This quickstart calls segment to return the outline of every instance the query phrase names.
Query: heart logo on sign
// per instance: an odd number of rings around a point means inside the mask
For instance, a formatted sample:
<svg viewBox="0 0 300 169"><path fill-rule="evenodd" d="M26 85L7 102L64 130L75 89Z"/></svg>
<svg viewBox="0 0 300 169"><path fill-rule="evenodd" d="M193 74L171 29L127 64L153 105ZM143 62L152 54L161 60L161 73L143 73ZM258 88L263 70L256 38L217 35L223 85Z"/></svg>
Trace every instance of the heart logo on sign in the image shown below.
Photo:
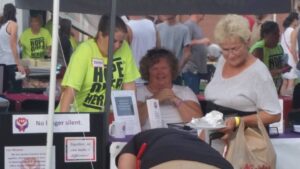
<svg viewBox="0 0 300 169"><path fill-rule="evenodd" d="M27 128L29 124L28 119L23 117L20 117L15 120L15 124L16 128L19 128L17 129L21 132L24 132L26 128Z"/></svg>

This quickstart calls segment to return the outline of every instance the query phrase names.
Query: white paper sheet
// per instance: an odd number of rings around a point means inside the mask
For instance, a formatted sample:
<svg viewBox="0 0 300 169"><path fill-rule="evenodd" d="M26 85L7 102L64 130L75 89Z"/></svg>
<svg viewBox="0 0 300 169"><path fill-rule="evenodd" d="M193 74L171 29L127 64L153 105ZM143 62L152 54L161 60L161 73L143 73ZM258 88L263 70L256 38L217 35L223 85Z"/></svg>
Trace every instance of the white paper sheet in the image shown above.
<svg viewBox="0 0 300 169"><path fill-rule="evenodd" d="M10 147L5 147L4 157L5 163L5 169L45 169L46 167L46 146L8 146ZM53 147L52 160L53 167L51 168L55 169L55 147Z"/></svg>
<svg viewBox="0 0 300 169"><path fill-rule="evenodd" d="M68 162L93 162L97 161L97 153L96 148L97 142L96 137L66 137L65 140L65 155L64 155L66 164Z"/></svg>

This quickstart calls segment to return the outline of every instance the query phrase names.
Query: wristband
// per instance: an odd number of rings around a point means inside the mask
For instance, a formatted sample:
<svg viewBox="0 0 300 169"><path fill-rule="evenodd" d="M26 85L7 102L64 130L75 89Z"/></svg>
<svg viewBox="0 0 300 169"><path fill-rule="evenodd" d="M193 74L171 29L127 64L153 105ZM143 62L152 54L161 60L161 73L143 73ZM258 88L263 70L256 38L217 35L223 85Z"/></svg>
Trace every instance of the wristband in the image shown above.
<svg viewBox="0 0 300 169"><path fill-rule="evenodd" d="M241 119L240 117L236 116L235 118L234 116L235 122L235 127L238 127L240 125Z"/></svg>
<svg viewBox="0 0 300 169"><path fill-rule="evenodd" d="M179 107L183 102L184 101L178 98L174 101L176 107Z"/></svg>

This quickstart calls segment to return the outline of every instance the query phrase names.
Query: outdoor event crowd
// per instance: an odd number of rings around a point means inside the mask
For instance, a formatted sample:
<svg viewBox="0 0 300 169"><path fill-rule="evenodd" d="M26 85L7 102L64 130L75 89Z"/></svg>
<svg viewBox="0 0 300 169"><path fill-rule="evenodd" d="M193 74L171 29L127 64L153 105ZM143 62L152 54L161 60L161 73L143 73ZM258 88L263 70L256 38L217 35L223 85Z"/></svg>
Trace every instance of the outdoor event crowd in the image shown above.
<svg viewBox="0 0 300 169"><path fill-rule="evenodd" d="M116 17L115 28L113 39L113 68L112 89L135 90L136 94L140 123L143 131L150 128L146 100L152 98L159 100L162 119L164 123L173 123L188 122L195 118L201 117L212 110L222 109L225 116L230 116L225 121L226 127L221 129L223 140L228 140L242 121L249 127L258 126L257 116L266 125L279 121L282 112L278 100L279 96L290 96L299 97L299 84L297 85L300 76L299 51L300 46L299 21L299 15L295 12L291 12L285 19L283 23L284 30L280 30L278 23L272 21L271 15L257 15L253 24L247 17L239 15L226 15L218 23L214 29L214 39L207 38L199 25L206 15L186 15L138 16ZM71 21L67 19L60 19L58 63L66 67L61 84L61 91L59 104L56 109L57 112L103 112L105 103L106 80L110 25L111 16L103 15L100 19L96 36L92 37L78 45L73 35ZM4 64L4 92L12 92L16 88L22 88L22 80L15 80L15 71L25 74L29 74L27 59L51 59L50 52L51 46L52 18L43 26L41 15L31 15L30 20L30 26L18 37L18 26L16 20L16 10L13 4L5 4L0 23L0 64ZM225 161L216 160L208 163L220 168L227 166L231 168ZM125 158L126 163L119 162L119 166L128 165L128 161L132 160L130 156L122 156L119 161ZM200 105L198 96L204 95L206 105ZM300 110L299 103L293 102L294 111ZM127 152L137 155L132 146Z"/></svg>

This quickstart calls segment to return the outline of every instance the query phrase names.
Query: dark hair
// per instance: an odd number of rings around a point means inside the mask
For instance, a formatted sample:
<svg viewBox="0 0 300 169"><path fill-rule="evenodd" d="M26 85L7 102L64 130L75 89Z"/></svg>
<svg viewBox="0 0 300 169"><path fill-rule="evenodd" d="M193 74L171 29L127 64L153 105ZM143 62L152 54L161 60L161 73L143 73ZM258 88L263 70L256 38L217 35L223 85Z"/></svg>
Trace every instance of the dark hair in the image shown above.
<svg viewBox="0 0 300 169"><path fill-rule="evenodd" d="M261 29L260 34L262 40L266 34L274 33L274 32L279 30L279 27L277 23L272 21L267 21L265 22L261 25Z"/></svg>
<svg viewBox="0 0 300 169"><path fill-rule="evenodd" d="M155 49L148 50L145 56L141 59L140 64L140 71L142 78L143 79L148 81L149 79L149 69L156 64L163 58L166 59L171 69L172 79L175 80L178 74L178 62L174 54L168 50L167 49L159 48L153 48Z"/></svg>
<svg viewBox="0 0 300 169"><path fill-rule="evenodd" d="M110 23L111 17L108 15L102 15L98 25L98 32L102 32L103 36L105 36L109 35L110 27ZM116 21L115 24L115 28L117 31L121 31L125 33L127 33L127 27L123 20L118 16L116 16L115 21Z"/></svg>
<svg viewBox="0 0 300 169"><path fill-rule="evenodd" d="M65 18L61 19L60 19L59 23L60 25L59 34L60 36L65 35L69 37L70 37L71 33L71 29L72 25L71 21L68 19L63 19Z"/></svg>
<svg viewBox="0 0 300 169"><path fill-rule="evenodd" d="M286 28L287 28L291 25L294 20L298 20L299 18L297 13L295 12L291 12L285 19L283 23L283 27Z"/></svg>
<svg viewBox="0 0 300 169"><path fill-rule="evenodd" d="M5 3L3 10L3 15L0 21L0 27L8 21L11 20L15 22L16 22L16 9L14 5L10 3L6 4Z"/></svg>
<svg viewBox="0 0 300 169"><path fill-rule="evenodd" d="M43 20L41 15L39 14L34 14L30 16L30 21L31 23L32 19L37 19L40 23L41 27L43 24Z"/></svg>

